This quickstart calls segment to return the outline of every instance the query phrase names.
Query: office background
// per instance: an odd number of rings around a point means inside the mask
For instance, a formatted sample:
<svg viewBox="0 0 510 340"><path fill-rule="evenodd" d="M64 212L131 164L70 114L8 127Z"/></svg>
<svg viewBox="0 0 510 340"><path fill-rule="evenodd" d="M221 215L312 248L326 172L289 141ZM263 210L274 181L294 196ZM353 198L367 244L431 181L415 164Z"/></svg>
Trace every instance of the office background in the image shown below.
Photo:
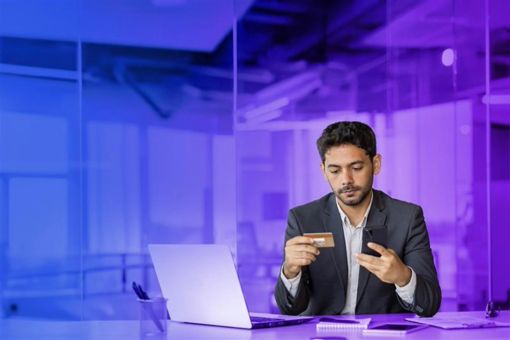
<svg viewBox="0 0 510 340"><path fill-rule="evenodd" d="M283 239L288 208L320 197L329 191L320 172L315 140L326 125L337 120L358 120L370 124L376 132L384 166L374 185L393 196L423 205L444 298L441 311L484 309L491 287L493 299L504 309L510 308L510 25L510 5L507 0L342 0L0 0L0 318L100 319L137 318L136 301L129 285L137 280L154 296L160 292L147 252L148 243L219 243L231 246L250 310L261 312L276 312L272 291L283 255Z"/></svg>

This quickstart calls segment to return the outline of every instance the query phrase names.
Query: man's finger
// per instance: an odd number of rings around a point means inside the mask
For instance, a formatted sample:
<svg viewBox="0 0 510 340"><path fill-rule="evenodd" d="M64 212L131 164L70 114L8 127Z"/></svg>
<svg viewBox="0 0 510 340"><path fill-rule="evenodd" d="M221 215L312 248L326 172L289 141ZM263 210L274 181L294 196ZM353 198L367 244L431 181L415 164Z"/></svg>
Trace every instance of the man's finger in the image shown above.
<svg viewBox="0 0 510 340"><path fill-rule="evenodd" d="M301 266L306 266L310 265L313 261L308 259L298 259L297 261L299 265L299 266L303 267Z"/></svg>
<svg viewBox="0 0 510 340"><path fill-rule="evenodd" d="M315 256L308 253L297 252L291 256L285 261L292 265L302 266L304 265L308 265L316 260Z"/></svg>
<svg viewBox="0 0 510 340"><path fill-rule="evenodd" d="M372 249L374 250L381 255L384 255L387 251L388 250L384 247L376 243L370 242L368 242L367 246Z"/></svg>
<svg viewBox="0 0 510 340"><path fill-rule="evenodd" d="M306 251L302 251L297 249L294 249L287 251L287 258L292 259L300 259L304 258L311 259L315 260L316 256L315 253L310 252Z"/></svg>
<svg viewBox="0 0 510 340"><path fill-rule="evenodd" d="M307 244L312 244L314 243L313 239L307 237L301 236L297 236L296 237L289 239L286 243L286 245Z"/></svg>
<svg viewBox="0 0 510 340"><path fill-rule="evenodd" d="M310 258L311 256L315 256L314 253L312 253L305 251L297 250L293 250L291 253L294 257L299 258Z"/></svg>
<svg viewBox="0 0 510 340"><path fill-rule="evenodd" d="M285 253L290 254L295 253L293 254L305 252L316 256L320 254L320 252L318 248L312 245L308 245L297 244L293 245L287 245L285 248Z"/></svg>
<svg viewBox="0 0 510 340"><path fill-rule="evenodd" d="M368 263L376 264L376 263L380 262L380 259L381 258L370 255L361 253L357 253L359 254L356 254L356 258L365 262Z"/></svg>
<svg viewBox="0 0 510 340"><path fill-rule="evenodd" d="M312 245L295 245L294 247L296 251L303 251L316 255L320 254L319 253L319 249L316 247Z"/></svg>
<svg viewBox="0 0 510 340"><path fill-rule="evenodd" d="M393 255L397 257L398 257L398 255L393 249L389 248L386 249L388 253Z"/></svg>
<svg viewBox="0 0 510 340"><path fill-rule="evenodd" d="M359 259L357 260L359 265L365 268L372 273L375 274L378 272L379 268L379 267L371 263Z"/></svg>
<svg viewBox="0 0 510 340"><path fill-rule="evenodd" d="M315 261L316 257L314 255L307 252L298 252L296 257L298 258L312 260L310 261Z"/></svg>

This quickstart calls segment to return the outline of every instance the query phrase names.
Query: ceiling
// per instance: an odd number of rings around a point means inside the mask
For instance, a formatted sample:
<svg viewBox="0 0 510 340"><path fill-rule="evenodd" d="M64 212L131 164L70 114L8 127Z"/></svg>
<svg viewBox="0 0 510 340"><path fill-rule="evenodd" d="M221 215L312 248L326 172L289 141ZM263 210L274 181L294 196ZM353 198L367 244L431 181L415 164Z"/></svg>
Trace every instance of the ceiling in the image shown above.
<svg viewBox="0 0 510 340"><path fill-rule="evenodd" d="M66 41L80 40L86 43L91 43L208 52L213 51L232 29L234 9L232 0L69 0L1 0L0 5L0 35L4 36ZM242 16L254 0L236 0L235 12L237 16Z"/></svg>
<svg viewBox="0 0 510 340"><path fill-rule="evenodd" d="M13 70L13 65L24 65L49 77L62 77L61 71L74 71L81 60L85 81L92 84L104 82L121 84L138 94L160 117L169 118L187 101L195 103L215 103L218 111L231 112L232 105L233 79L237 80L237 105L241 118L247 120L270 112L272 119L284 116L288 119L306 119L340 110L366 111L396 109L451 100L455 93L466 93L484 85L484 16L480 14L486 0L403 0L393 1L371 0L299 0L108 0L69 1L65 0L27 0L23 1L3 0L0 5L0 59L4 70ZM490 21L493 79L510 78L510 28L507 0L492 0ZM452 46L458 46L457 86L453 89L452 70L441 65L441 51ZM234 78L234 50L237 72ZM76 57L78 46L81 51L80 59ZM232 16L235 10L238 20Z"/></svg>

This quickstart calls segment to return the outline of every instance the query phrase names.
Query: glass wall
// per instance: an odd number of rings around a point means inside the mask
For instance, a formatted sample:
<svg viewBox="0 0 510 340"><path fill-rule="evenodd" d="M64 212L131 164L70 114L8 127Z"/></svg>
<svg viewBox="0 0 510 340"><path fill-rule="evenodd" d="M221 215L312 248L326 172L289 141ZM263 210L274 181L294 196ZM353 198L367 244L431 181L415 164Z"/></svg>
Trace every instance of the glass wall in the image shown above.
<svg viewBox="0 0 510 340"><path fill-rule="evenodd" d="M31 10L11 1L0 1L0 196L0 254L1 258L0 279L3 317L29 316L61 316L64 307L80 316L80 308L73 310L81 300L83 264L82 257L82 189L80 183L82 177L80 98L80 77L77 57L78 43L78 27L69 23L77 22L77 1L69 1L66 7L55 4L52 24L36 12L43 8L36 6ZM56 27L67 27L66 36L57 37ZM54 304L48 301L58 296ZM62 305L63 300L67 302L66 307Z"/></svg>
<svg viewBox="0 0 510 340"><path fill-rule="evenodd" d="M476 292L482 291L481 297L492 300L504 308L509 309L510 305L510 253L505 250L510 239L510 110L510 65L508 61L509 43L509 22L507 13L508 9L508 3L503 1L489 1L485 3L485 23L481 25L484 29L486 59L485 60L485 94L478 96L478 107L482 107L485 112L485 119L480 120L485 123L485 133L478 138L484 137L489 146L486 150L487 169L485 173L485 187L491 189L486 199L489 203L486 210L490 212L486 224L489 223L490 229L490 246L486 251L490 266L485 278L488 283L481 281L476 286Z"/></svg>
<svg viewBox="0 0 510 340"><path fill-rule="evenodd" d="M382 154L382 172L376 178L374 186L396 198L416 203L423 206L435 262L443 292L442 311L483 309L488 299L489 262L492 266L493 299L501 306L508 306L508 257L499 255L504 248L500 243L508 239L508 167L509 162L508 77L508 21L503 18L508 6L507 2L478 0L466 3L461 1L394 1L330 2L276 2L256 1L238 24L238 89L235 132L238 164L238 248L249 252L238 260L246 270L240 272L251 309L277 312L272 294L283 258L283 244L288 209L318 198L331 191L321 175L315 141L327 124L341 120L358 120L370 124L378 135L378 151ZM498 95L492 99L500 104L487 105L486 94L496 85ZM259 75L259 83L254 83L241 78L244 73ZM490 130L491 145L486 147L486 133ZM492 242L489 249L488 237L490 228ZM491 71L491 79L487 78L486 66ZM486 217L490 206L491 225ZM490 163L486 158L486 151L491 152ZM494 253L490 263L488 249Z"/></svg>
<svg viewBox="0 0 510 340"><path fill-rule="evenodd" d="M71 1L47 0L27 2L0 1L0 201L1 299L3 316L63 319L122 319L139 317L130 283L137 281L152 295L161 295L148 253L148 243L218 243L228 245L236 253L236 198L234 144L232 124L233 88L232 45L233 1ZM247 8L247 3L236 9L241 12Z"/></svg>

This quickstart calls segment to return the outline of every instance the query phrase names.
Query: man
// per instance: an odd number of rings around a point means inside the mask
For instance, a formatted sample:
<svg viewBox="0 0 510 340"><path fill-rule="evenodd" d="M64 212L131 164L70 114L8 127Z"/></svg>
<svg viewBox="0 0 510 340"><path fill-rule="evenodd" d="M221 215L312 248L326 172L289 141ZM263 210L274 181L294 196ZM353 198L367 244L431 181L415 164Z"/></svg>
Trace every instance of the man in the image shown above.
<svg viewBox="0 0 510 340"><path fill-rule="evenodd" d="M377 154L375 134L368 125L358 122L338 122L328 126L317 141L323 175L332 189L331 193L317 200L290 210L285 239L285 258L275 290L276 301L282 313L294 315L370 314L412 312L422 316L433 316L441 305L441 290L438 282L422 210L419 206L394 199L380 191L372 189L374 175L379 174L381 167L381 155ZM334 247L319 249L311 238L303 237L303 233L327 233L333 233ZM386 245L368 242L372 231L377 231L385 236ZM371 249L376 256L366 254Z"/></svg>

